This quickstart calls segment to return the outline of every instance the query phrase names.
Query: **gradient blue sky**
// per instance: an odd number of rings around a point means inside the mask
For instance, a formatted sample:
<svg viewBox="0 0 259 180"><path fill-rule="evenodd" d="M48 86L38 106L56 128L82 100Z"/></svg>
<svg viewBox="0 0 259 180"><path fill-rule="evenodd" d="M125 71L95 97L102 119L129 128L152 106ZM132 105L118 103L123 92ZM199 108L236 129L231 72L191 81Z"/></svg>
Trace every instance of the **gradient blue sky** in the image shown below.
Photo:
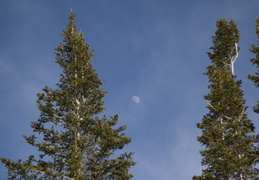
<svg viewBox="0 0 259 180"><path fill-rule="evenodd" d="M216 27L216 20L223 18L234 18L239 28L241 36L240 47L240 55L235 65L235 73L243 82L243 88L249 109L249 116L259 130L258 115L252 113L251 108L259 98L258 89L254 88L253 83L246 79L247 74L254 73L255 69L249 60L253 55L248 50L251 44L256 43L255 27L255 20L259 13L259 0L253 0L221 0L215 1L199 0L77 0L1 0L0 13L1 18L0 39L0 93L1 97L0 106L1 115L0 128L0 141L1 145L0 156L16 160L20 158L25 159L29 155L35 153L36 149L27 144L21 135L31 135L30 122L38 119L39 112L36 106L36 95L44 86L54 87L58 81L61 70L55 61L54 49L61 40L60 34L67 26L70 7L77 15L76 22L78 27L84 32L87 41L95 51L94 67L102 80L106 81L103 87L108 93L104 100L107 108L104 113L108 115L120 114L120 124L129 125L126 131L128 136L132 137L132 142L123 150L135 152L134 160L138 162L136 166L131 169L135 180L189 180L192 176L201 174L201 157L198 151L203 147L195 140L201 131L195 127L207 111L203 95L207 93L208 78L202 74L210 63L209 59L206 54L209 50ZM7 171L0 163L0 179L6 179ZM131 96L138 96L141 101L138 105L132 101Z"/></svg>

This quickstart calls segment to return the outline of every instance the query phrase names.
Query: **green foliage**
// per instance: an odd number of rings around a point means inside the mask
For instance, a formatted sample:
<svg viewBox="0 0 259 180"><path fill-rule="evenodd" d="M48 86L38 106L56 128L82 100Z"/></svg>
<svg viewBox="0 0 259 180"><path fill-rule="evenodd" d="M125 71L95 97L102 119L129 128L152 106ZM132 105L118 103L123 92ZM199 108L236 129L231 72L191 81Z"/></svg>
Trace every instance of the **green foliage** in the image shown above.
<svg viewBox="0 0 259 180"><path fill-rule="evenodd" d="M214 64L214 65L218 67L222 67L230 64L231 63L231 59L237 55L235 44L239 42L239 38L240 38L238 29L234 21L232 20L231 19L228 23L226 19L223 19L218 21L216 25L217 29L215 33L215 36L212 36L214 46L210 47L211 51L212 49L212 54L210 51L208 54L211 60Z"/></svg>
<svg viewBox="0 0 259 180"><path fill-rule="evenodd" d="M8 168L9 178L14 179L61 179L82 180L87 179L91 180L102 179L108 179L125 180L133 177L129 172L129 168L136 164L132 160L133 153L125 153L115 156L114 151L122 149L126 145L131 142L131 138L127 137L123 132L127 126L116 126L119 117L116 115L109 118L105 116L101 117L96 116L104 110L102 98L107 94L100 87L103 83L99 78L92 66L93 52L86 43L82 32L78 32L74 21L76 16L71 12L69 17L70 21L66 30L62 32L63 43L60 43L56 49L56 62L60 65L63 70L60 81L57 85L56 91L46 86L43 90L43 93L39 93L37 103L41 114L39 119L31 124L34 133L40 134L43 138L41 141L35 134L28 137L24 136L29 144L38 148L40 154L38 160L31 155L27 161L20 160L16 162L3 158L0 159Z"/></svg>
<svg viewBox="0 0 259 180"><path fill-rule="evenodd" d="M203 171L201 176L194 176L193 180L207 179L228 179L232 178L237 179L248 179L254 177L253 168L252 168L256 159L253 146L255 142L255 138L249 134L254 132L254 127L251 121L247 117L247 113L242 90L240 89L241 81L236 80L233 71L233 64L238 55L238 49L237 44L239 40L239 33L236 25L232 19L229 23L226 19L221 19L217 21L217 30L213 39L214 46L210 48L213 51L208 53L209 56L213 64L208 66L205 75L207 75L210 83L208 87L211 92L203 97L209 102L207 107L209 111L203 118L201 123L197 123L197 127L202 130L202 135L198 137L198 141L206 148L200 152L203 157L202 162L206 167Z"/></svg>
<svg viewBox="0 0 259 180"><path fill-rule="evenodd" d="M255 54L255 58L251 58L251 62L255 65L256 65L256 66L258 70L256 73L255 71L255 75L248 75L248 78L252 80L257 88L258 87L259 87L259 18L257 18L256 23L256 31L258 42L257 47L256 45L252 45L252 49L251 47L250 51ZM258 103L255 107L254 105L254 111L257 113L259 113L259 100Z"/></svg>

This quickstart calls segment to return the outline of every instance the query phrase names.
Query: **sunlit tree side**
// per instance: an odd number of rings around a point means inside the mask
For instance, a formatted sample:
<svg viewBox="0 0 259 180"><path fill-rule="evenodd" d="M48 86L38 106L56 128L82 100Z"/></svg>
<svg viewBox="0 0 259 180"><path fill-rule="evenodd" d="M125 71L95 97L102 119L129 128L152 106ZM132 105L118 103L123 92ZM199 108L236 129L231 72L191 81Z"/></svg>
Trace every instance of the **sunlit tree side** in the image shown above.
<svg viewBox="0 0 259 180"><path fill-rule="evenodd" d="M210 83L208 87L210 91L208 95L203 96L207 102L207 109L210 111L203 117L202 122L197 123L197 127L202 130L202 134L198 137L198 141L204 146L204 150L200 151L201 155L203 156L202 163L205 167L202 171L202 175L193 177L194 180L222 179L227 180L233 179L244 180L254 177L253 165L256 158L253 146L255 140L251 134L254 130L254 127L251 121L247 117L247 112L243 95L243 93L240 87L241 81L236 80L234 73L234 63L238 56L238 52L239 32L235 23L233 20L221 19L217 21L217 29L214 36L212 36L214 46L210 47L211 51L208 55L213 64L208 66L205 75L207 75Z"/></svg>
<svg viewBox="0 0 259 180"><path fill-rule="evenodd" d="M6 166L10 179L59 179L82 180L112 179L121 180L131 179L133 175L129 173L129 169L136 163L132 160L133 152L120 154L125 145L131 143L131 138L127 137L124 132L127 126L120 126L116 125L118 121L118 115L110 117L104 116L99 117L98 114L103 112L104 108L102 99L107 94L100 87L103 83L93 68L91 62L93 58L93 51L91 51L89 45L85 43L85 39L82 32L78 32L75 22L75 14L70 13L68 27L62 32L63 43L60 43L56 49L56 61L63 70L60 81L57 85L57 89L52 89L46 86L43 90L43 93L39 93L37 103L41 114L39 119L31 124L34 134L30 136L24 136L29 144L38 148L39 154L39 158L32 154L26 161L18 160L17 162L4 158L0 159Z"/></svg>

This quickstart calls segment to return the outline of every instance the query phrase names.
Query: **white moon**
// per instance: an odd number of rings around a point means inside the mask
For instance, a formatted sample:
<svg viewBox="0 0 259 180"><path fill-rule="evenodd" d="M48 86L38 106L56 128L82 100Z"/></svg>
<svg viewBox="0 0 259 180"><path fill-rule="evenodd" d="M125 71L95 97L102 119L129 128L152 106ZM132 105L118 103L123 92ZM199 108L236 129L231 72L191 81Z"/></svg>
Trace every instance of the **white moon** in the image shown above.
<svg viewBox="0 0 259 180"><path fill-rule="evenodd" d="M140 104L140 98L137 96L133 96L132 99L132 101L138 104L139 102Z"/></svg>

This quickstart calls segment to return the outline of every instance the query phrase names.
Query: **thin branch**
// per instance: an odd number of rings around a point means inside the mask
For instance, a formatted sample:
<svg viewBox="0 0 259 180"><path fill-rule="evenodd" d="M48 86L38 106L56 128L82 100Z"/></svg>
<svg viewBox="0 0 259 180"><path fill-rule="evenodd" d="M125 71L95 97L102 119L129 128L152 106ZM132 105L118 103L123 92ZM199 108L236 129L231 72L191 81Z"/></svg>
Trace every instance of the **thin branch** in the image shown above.
<svg viewBox="0 0 259 180"><path fill-rule="evenodd" d="M66 128L65 125L62 124L56 121L55 122L56 124L64 128ZM54 117L58 119L62 119L63 121L63 117L61 117L57 115L53 114Z"/></svg>
<svg viewBox="0 0 259 180"><path fill-rule="evenodd" d="M43 175L47 175L46 174L45 172L34 169L28 169L37 173L39 173ZM76 180L73 178L71 178L67 176L63 175L61 175L62 177L67 179L70 180Z"/></svg>
<svg viewBox="0 0 259 180"><path fill-rule="evenodd" d="M214 109L215 109L211 104L210 102L207 102L208 105ZM225 115L222 116L228 119L230 119L232 118Z"/></svg>

